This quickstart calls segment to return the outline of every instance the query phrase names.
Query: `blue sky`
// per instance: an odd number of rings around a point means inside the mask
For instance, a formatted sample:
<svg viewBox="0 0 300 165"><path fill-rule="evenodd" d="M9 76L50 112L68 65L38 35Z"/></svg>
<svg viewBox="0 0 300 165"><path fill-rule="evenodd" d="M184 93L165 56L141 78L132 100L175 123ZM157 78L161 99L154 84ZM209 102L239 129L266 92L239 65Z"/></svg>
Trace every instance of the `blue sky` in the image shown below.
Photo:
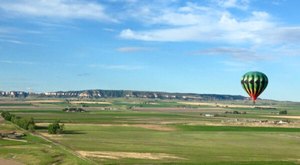
<svg viewBox="0 0 300 165"><path fill-rule="evenodd" d="M300 78L299 74L300 62L300 31L299 12L300 0L215 0L189 1L171 0L167 1L157 0L61 0L0 0L0 90L21 90L38 92L64 90L99 89L118 89L204 93L246 95L240 84L240 77L248 71L256 70L264 72L269 78L269 85L260 98L284 100L300 101L299 91Z"/></svg>

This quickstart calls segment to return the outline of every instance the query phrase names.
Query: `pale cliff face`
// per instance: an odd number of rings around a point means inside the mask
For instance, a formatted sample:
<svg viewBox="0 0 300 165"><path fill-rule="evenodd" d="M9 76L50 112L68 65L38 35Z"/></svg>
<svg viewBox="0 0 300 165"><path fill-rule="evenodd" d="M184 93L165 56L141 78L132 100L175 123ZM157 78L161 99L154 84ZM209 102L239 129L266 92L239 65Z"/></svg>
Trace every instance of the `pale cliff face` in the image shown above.
<svg viewBox="0 0 300 165"><path fill-rule="evenodd" d="M191 100L243 100L247 99L246 97L234 95L227 95L205 94L182 93L155 92L147 91L135 91L113 90L85 90L83 91L65 91L51 92L37 93L33 93L21 91L11 91L7 92L3 91L0 91L0 97L14 97L18 98L18 97L22 98L29 97L39 97L39 98L43 97L47 98L51 97L58 98L116 98L125 97L140 98L163 99L168 99Z"/></svg>

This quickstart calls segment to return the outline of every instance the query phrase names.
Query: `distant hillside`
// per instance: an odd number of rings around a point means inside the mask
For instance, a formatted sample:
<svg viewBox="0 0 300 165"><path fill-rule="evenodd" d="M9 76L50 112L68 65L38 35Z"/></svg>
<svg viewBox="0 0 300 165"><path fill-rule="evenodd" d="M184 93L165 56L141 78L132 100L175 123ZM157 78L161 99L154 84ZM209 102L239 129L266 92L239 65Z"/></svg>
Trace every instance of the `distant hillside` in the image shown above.
<svg viewBox="0 0 300 165"><path fill-rule="evenodd" d="M210 94L206 94L184 93L174 93L164 92L142 91L120 90L82 90L80 91L62 91L54 92L36 93L32 93L20 91L10 91L8 92L0 91L0 97L26 98L28 97L49 98L120 98L124 97L131 98L137 98L168 99L191 100L244 100L248 98L243 96L237 95L230 95Z"/></svg>

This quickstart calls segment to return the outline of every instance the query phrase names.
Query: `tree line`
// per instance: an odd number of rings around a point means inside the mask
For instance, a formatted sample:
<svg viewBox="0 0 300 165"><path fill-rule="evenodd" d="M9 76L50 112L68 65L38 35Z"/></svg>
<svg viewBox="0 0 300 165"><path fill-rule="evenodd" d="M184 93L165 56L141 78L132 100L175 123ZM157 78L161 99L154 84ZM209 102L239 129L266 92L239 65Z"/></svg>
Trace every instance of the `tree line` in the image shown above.
<svg viewBox="0 0 300 165"><path fill-rule="evenodd" d="M4 111L6 112L2 112L1 115L4 119L13 123L26 130L28 130L32 132L35 130L35 123L33 118L23 118L19 116L17 116L8 112Z"/></svg>
<svg viewBox="0 0 300 165"><path fill-rule="evenodd" d="M24 129L32 132L35 131L36 126L33 118L23 118L10 113L10 112L5 111L1 113L1 116L7 121L9 121L15 124ZM48 125L48 133L51 134L59 134L63 133L64 129L64 124L60 124L60 121L57 120L52 123Z"/></svg>

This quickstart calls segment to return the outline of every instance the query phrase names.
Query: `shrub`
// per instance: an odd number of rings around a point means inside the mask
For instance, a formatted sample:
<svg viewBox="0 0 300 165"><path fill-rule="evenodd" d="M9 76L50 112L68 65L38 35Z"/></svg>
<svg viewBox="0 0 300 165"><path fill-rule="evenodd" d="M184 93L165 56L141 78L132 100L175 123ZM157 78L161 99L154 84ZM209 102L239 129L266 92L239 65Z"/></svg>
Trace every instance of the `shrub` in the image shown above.
<svg viewBox="0 0 300 165"><path fill-rule="evenodd" d="M86 110L82 108L71 107L69 108L65 108L61 111L68 112L86 112Z"/></svg>
<svg viewBox="0 0 300 165"><path fill-rule="evenodd" d="M278 114L286 115L287 114L287 110L283 110L278 112L280 113Z"/></svg>
<svg viewBox="0 0 300 165"><path fill-rule="evenodd" d="M233 114L240 114L240 112L238 111L233 111Z"/></svg>
<svg viewBox="0 0 300 165"><path fill-rule="evenodd" d="M59 121L55 121L54 123L50 124L49 123L48 129L48 133L51 134L59 134L63 133L64 129L64 124L59 124Z"/></svg>

